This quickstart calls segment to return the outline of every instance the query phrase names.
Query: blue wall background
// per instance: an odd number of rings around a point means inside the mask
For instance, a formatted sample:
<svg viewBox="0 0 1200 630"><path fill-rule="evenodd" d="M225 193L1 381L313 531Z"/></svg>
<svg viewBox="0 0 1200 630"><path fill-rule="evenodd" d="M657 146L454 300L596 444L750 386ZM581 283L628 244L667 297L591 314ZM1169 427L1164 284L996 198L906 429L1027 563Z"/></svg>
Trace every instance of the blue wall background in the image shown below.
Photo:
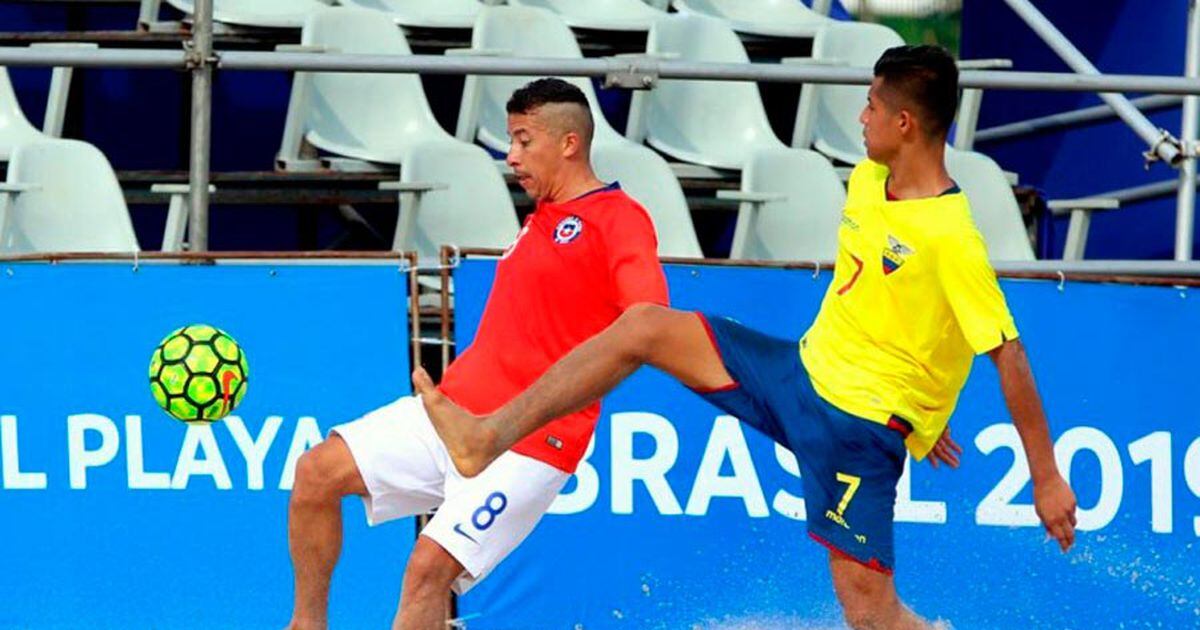
<svg viewBox="0 0 1200 630"><path fill-rule="evenodd" d="M291 582L285 535L290 464L331 427L408 392L407 278L392 265L172 265L0 263L0 328L10 332L0 364L0 550L5 560L0 627L279 627L289 614ZM913 465L898 502L898 578L902 595L920 612L965 627L1192 627L1200 623L1194 559L1200 536L1200 446L1191 365L1200 347L1193 330L1200 313L1194 295L1177 289L1009 280L1002 283L1027 344L1050 417L1059 457L1080 499L1082 527L1076 549L1063 556L1038 527L993 367L979 359L951 425L967 451L960 471ZM521 548L459 603L472 628L820 627L839 623L823 550L804 536L802 494L793 459L653 370L642 370L607 399L593 449L553 510ZM186 428L158 411L145 383L149 353L169 330L199 320L224 328L247 349L251 372L248 394L236 417L206 428ZM675 305L721 312L774 334L796 337L811 321L830 276L799 270L669 266L668 276ZM410 519L368 530L357 501L345 502L345 555L333 582L333 625L378 628L391 619L415 529ZM468 345L492 282L494 262L468 260L455 271L458 339ZM256 439L265 457L245 456Z"/></svg>
<svg viewBox="0 0 1200 630"><path fill-rule="evenodd" d="M410 391L406 276L393 265L142 265L135 273L129 264L4 264L0 264L0 330L7 331L0 366L0 451L4 473L0 492L1 628L253 628L282 627L290 616L292 580L286 540L287 504L296 457L331 428ZM237 339L247 353L250 369L247 395L235 415L209 427L187 427L165 415L150 396L147 373L151 352L172 329L197 321L219 326ZM335 627L387 627L398 602L401 575L416 532L412 518L368 529L359 502L345 502L345 552L335 580L331 620ZM109 462L85 467L86 453L114 448ZM258 444L260 456L247 459L234 434ZM81 449L68 446L72 424L83 439Z"/></svg>

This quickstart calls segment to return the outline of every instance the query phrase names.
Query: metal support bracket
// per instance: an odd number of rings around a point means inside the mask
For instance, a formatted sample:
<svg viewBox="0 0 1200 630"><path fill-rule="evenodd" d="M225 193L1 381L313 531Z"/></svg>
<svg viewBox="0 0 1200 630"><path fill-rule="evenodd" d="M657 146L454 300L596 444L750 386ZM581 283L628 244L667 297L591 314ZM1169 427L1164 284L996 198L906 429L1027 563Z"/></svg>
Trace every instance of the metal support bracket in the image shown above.
<svg viewBox="0 0 1200 630"><path fill-rule="evenodd" d="M605 76L604 87L609 88L615 87L633 90L645 90L652 89L657 83L659 79L659 71L655 62L643 57L640 61L651 63L649 67L640 66L636 60L612 59L609 70Z"/></svg>
<svg viewBox="0 0 1200 630"><path fill-rule="evenodd" d="M1185 149L1179 139L1175 138L1170 132L1165 129L1159 128L1159 136L1156 142L1152 145L1142 154L1144 159L1144 169L1148 171L1152 164L1163 160L1159 150L1162 145L1169 145L1175 147L1181 156L1186 154ZM1178 160L1170 166L1178 167ZM1192 152L1194 154L1194 148Z"/></svg>
<svg viewBox="0 0 1200 630"><path fill-rule="evenodd" d="M206 58L199 52L195 48L192 40L184 40L182 43L185 55L184 59L186 70L191 71L206 66L218 67L220 62L220 55L214 51Z"/></svg>

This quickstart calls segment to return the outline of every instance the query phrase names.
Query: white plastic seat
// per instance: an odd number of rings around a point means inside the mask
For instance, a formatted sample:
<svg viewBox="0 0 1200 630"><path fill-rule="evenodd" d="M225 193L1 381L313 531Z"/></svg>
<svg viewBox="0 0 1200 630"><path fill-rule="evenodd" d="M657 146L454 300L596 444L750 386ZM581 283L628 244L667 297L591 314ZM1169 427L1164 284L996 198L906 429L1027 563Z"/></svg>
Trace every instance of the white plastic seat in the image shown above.
<svg viewBox="0 0 1200 630"><path fill-rule="evenodd" d="M213 13L214 21L232 25L277 28L300 29L309 13L328 7L330 3L319 0L213 0ZM194 5L192 0L166 0L173 6L189 15L194 13ZM153 19L157 19L157 5L153 12Z"/></svg>
<svg viewBox="0 0 1200 630"><path fill-rule="evenodd" d="M82 141L47 138L20 145L14 150L8 166L7 181L0 184L0 253L62 252L73 251L98 252L133 252L139 249L122 191L111 166L103 154L94 146ZM168 212L162 243L162 251L177 252L182 250L187 218L184 204L190 188L185 184L156 184L151 186L151 193L170 195Z"/></svg>
<svg viewBox="0 0 1200 630"><path fill-rule="evenodd" d="M831 233L823 227L831 220L835 227L845 198L844 187L829 161L814 152L789 148L776 137L768 122L760 94L753 83L704 81L663 81L645 96L647 141L656 148L679 159L719 168L742 170L741 191L721 191L717 197L741 202L731 257L782 260L831 260L836 252L836 226ZM673 55L683 60L728 63L748 63L747 53L735 33L721 21L704 16L679 14L658 21L648 36L648 53Z"/></svg>
<svg viewBox="0 0 1200 630"><path fill-rule="evenodd" d="M8 161L17 146L48 138L30 123L22 111L5 68L0 65L0 162Z"/></svg>
<svg viewBox="0 0 1200 630"><path fill-rule="evenodd" d="M85 142L70 140L42 140L17 146L8 165L7 181L0 189L0 252L13 253L80 251L94 252L133 252L139 249L132 223L120 186L108 161L97 148Z"/></svg>
<svg viewBox="0 0 1200 630"><path fill-rule="evenodd" d="M703 254L684 194L678 180L668 164L659 156L647 148L622 139L614 142L599 142L592 145L592 163L596 174L601 180L619 182L623 190L646 208L655 226L658 238L658 252L661 256L691 258L702 258Z"/></svg>
<svg viewBox="0 0 1200 630"><path fill-rule="evenodd" d="M637 31L644 32L650 29L654 22L666 15L665 11L647 4L641 0L508 0L511 6L542 8L549 10L560 15L564 22L572 28L581 28L616 31Z"/></svg>
<svg viewBox="0 0 1200 630"><path fill-rule="evenodd" d="M472 50L473 54L538 58L582 58L582 53L573 34L558 15L543 9L513 6L488 6L481 11L472 34ZM473 84L468 91L475 91L476 95L467 95L466 99L477 98L478 110L476 122L478 140L493 150L507 152L509 144L505 106L512 93L535 78L531 76L471 75L468 80ZM561 77L566 81L579 88L589 100L595 124L594 140L601 141L623 138L610 125L602 114L590 80L579 77ZM460 140L474 139L462 135L465 131L460 131Z"/></svg>
<svg viewBox="0 0 1200 630"><path fill-rule="evenodd" d="M752 82L662 80L646 96L646 141L655 148L680 160L717 168L741 169L755 150L762 148L781 148L785 146L771 128L757 86ZM736 34L721 21L703 16L676 14L659 20L649 32L647 53L676 57L680 60L727 63L750 63L747 54Z"/></svg>
<svg viewBox="0 0 1200 630"><path fill-rule="evenodd" d="M588 99L595 125L591 159L597 176L606 181L618 181L626 192L644 206L650 214L658 232L660 256L701 257L702 253L680 183L664 159L649 149L626 139L612 128L604 116L590 80L577 78L563 78L581 89ZM572 32L557 15L542 9L512 6L484 8L473 32L472 46L476 51L509 54L520 57L583 58ZM486 146L496 151L508 152L506 104L512 93L536 77L506 76L471 76L468 81L462 112L466 115L478 110L478 120L460 123L460 139L476 138ZM477 107L469 105L476 98Z"/></svg>
<svg viewBox="0 0 1200 630"><path fill-rule="evenodd" d="M1028 261L1036 259L1012 187L1000 167L988 157L980 153L957 150L947 147L945 161L949 174L958 184L969 200L974 221L987 243L989 255L993 260L1010 261Z"/></svg>
<svg viewBox="0 0 1200 630"><path fill-rule="evenodd" d="M420 77L415 74L383 73L305 73L297 73L297 80L304 79L307 104L301 115L306 139L315 146L331 153L363 160L401 165L414 145L429 139L451 139L450 135L439 126L426 99ZM301 38L301 46L350 54L412 55L404 34L389 21L379 19L379 12L348 8L331 8L314 13L303 27ZM297 113L289 103L289 120Z"/></svg>
<svg viewBox="0 0 1200 630"><path fill-rule="evenodd" d="M866 157L859 116L866 104L868 86L805 84L802 89L792 146L808 148L810 142L820 152L830 157L854 165ZM901 37L888 27L871 23L837 22L820 30L814 39L812 57L816 63L844 66L872 68L886 49L905 44Z"/></svg>
<svg viewBox="0 0 1200 630"><path fill-rule="evenodd" d="M451 28L468 29L472 27L482 6L479 0L340 0L340 4L388 13L396 23L403 26L433 28Z"/></svg>
<svg viewBox="0 0 1200 630"><path fill-rule="evenodd" d="M782 148L759 150L752 155L743 172L740 192L719 192L720 198L742 201L730 256L734 259L807 261L834 261L837 251L837 234L846 197L845 188L825 157L813 151Z"/></svg>
<svg viewBox="0 0 1200 630"><path fill-rule="evenodd" d="M280 163L298 159L301 137L321 150L354 159L400 165L400 213L394 244L397 250L416 249L423 256L436 256L443 243L466 247L502 247L511 243L519 227L509 192L491 157L480 147L456 139L440 127L432 114L418 75L387 73L297 73L289 106ZM329 8L312 13L302 31L302 45L361 54L412 55L404 35L390 20L380 19L378 12L351 8Z"/></svg>
<svg viewBox="0 0 1200 630"><path fill-rule="evenodd" d="M484 150L476 146L455 141L426 140L413 147L412 158L401 167L401 183L446 182L446 188L423 194L410 237L397 244L396 250L415 250L423 256L435 256L443 245L451 244L463 247L504 248L512 243L518 231L518 222L505 181ZM401 213L407 212L402 203Z"/></svg>
<svg viewBox="0 0 1200 630"><path fill-rule="evenodd" d="M679 12L703 15L725 21L734 31L762 35L788 37L812 37L822 28L835 20L815 12L798 0L673 0L672 4Z"/></svg>

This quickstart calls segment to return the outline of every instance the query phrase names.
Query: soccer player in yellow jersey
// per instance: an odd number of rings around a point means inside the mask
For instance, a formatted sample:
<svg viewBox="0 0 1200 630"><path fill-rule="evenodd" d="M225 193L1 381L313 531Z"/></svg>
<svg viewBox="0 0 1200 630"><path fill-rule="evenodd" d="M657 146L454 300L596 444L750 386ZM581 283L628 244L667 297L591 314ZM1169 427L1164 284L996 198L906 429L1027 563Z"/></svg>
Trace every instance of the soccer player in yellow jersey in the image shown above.
<svg viewBox="0 0 1200 630"><path fill-rule="evenodd" d="M471 416L440 395L422 370L414 374L415 384L458 469L469 477L542 423L587 406L645 363L662 369L715 404L794 451L801 467L810 536L828 547L834 587L848 623L855 628L922 628L926 624L900 602L893 583L893 505L907 450L916 458L957 465L956 447L945 429L976 354L987 353L996 364L1007 405L1023 443L1033 480L1036 511L1047 530L1066 552L1074 540L1076 498L1056 467L1048 426L1026 355L965 197L944 169L944 143L957 106L957 72L954 60L941 48L921 46L891 48L878 60L862 120L868 158L854 169L838 237L839 249L834 277L814 322L799 343L767 336L729 319L649 305L634 306L603 332L568 354L522 394L488 417Z"/></svg>

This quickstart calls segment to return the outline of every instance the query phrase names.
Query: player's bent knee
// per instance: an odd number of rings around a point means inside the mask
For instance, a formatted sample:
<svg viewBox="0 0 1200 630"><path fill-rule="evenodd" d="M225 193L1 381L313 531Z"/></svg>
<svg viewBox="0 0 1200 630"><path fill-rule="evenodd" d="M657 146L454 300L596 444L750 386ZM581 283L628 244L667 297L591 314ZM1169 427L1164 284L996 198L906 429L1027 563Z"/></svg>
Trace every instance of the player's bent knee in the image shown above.
<svg viewBox="0 0 1200 630"><path fill-rule="evenodd" d="M433 594L444 594L463 571L463 566L451 555L439 545L426 537L421 536L409 557L404 576L404 590L409 597Z"/></svg>
<svg viewBox="0 0 1200 630"><path fill-rule="evenodd" d="M336 499L351 494L364 494L365 488L361 476L345 442L335 434L328 439L302 455L297 461L293 491L293 500L308 501L318 501Z"/></svg>
<svg viewBox="0 0 1200 630"><path fill-rule="evenodd" d="M671 309L657 304L647 303L639 303L629 307L620 317L617 324L622 328L621 340L631 353L641 356L658 341L667 330L669 325Z"/></svg>

